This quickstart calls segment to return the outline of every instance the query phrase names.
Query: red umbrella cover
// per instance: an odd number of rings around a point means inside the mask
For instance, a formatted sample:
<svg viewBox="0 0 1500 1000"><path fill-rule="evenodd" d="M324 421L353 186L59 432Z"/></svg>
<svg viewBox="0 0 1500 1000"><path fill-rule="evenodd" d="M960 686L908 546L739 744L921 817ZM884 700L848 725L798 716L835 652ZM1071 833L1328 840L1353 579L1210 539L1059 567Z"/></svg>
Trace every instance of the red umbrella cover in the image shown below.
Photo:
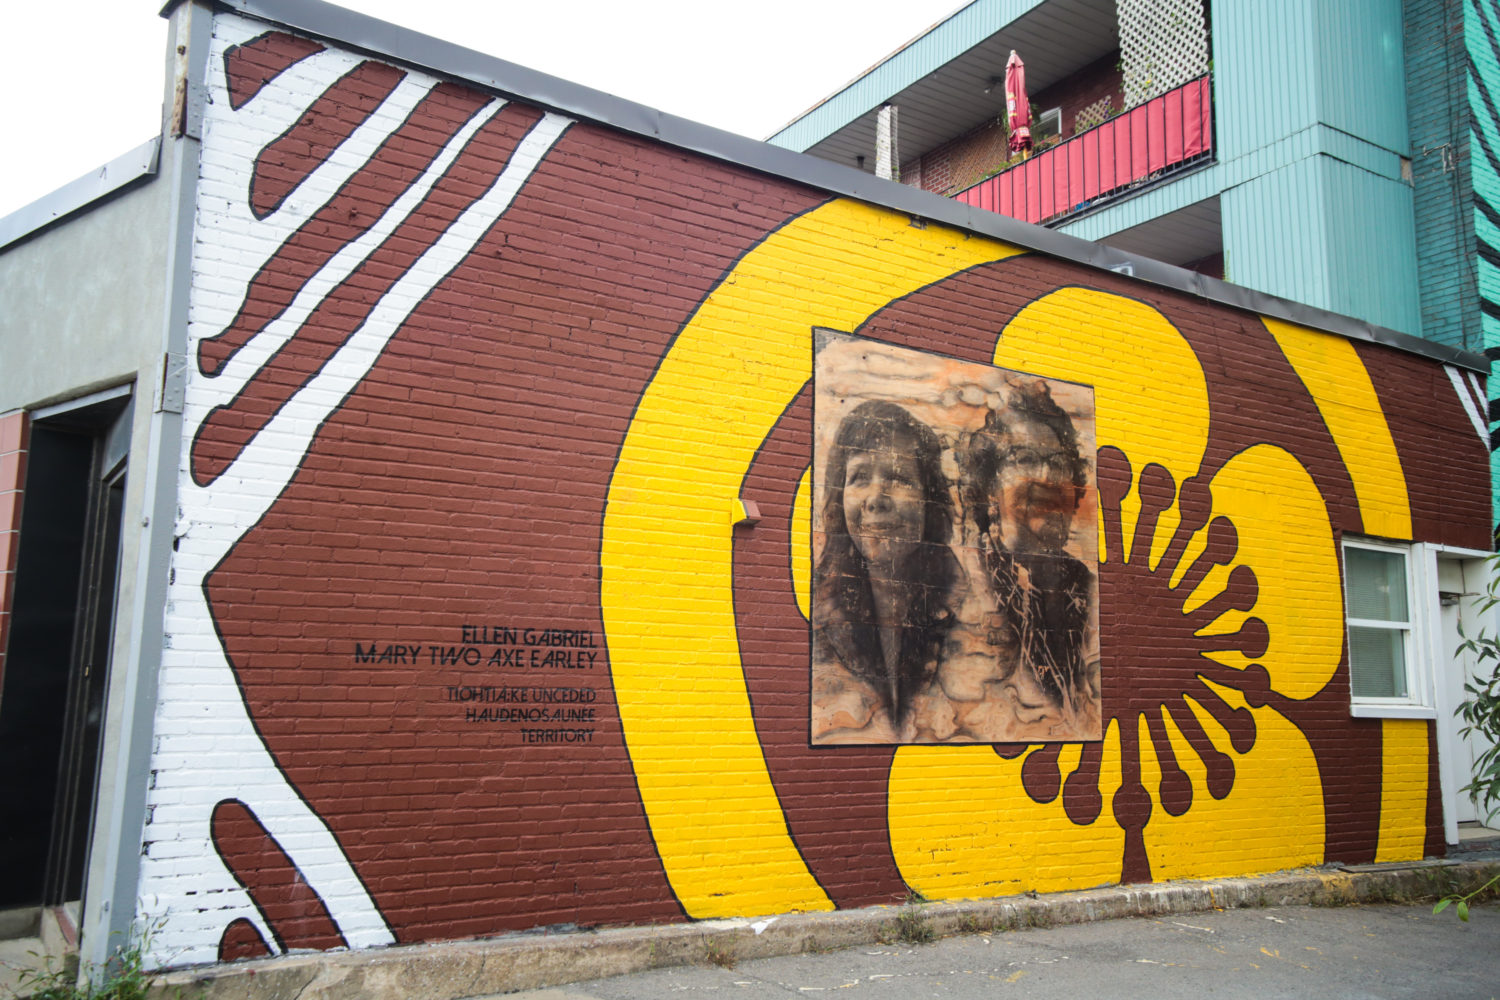
<svg viewBox="0 0 1500 1000"><path fill-rule="evenodd" d="M1005 76L1005 89L1007 109L1007 122L1009 133L1009 148L1014 153L1032 150L1032 142L1029 125L1031 116L1029 99L1026 90L1024 64L1016 51L1012 49L1007 62Z"/></svg>

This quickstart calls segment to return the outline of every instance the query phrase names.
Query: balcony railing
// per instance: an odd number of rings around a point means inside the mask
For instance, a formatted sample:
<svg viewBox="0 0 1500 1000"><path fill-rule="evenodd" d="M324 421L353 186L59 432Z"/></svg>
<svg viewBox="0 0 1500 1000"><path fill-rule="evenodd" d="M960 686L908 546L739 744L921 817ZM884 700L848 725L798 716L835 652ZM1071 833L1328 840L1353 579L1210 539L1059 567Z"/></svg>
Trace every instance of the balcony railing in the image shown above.
<svg viewBox="0 0 1500 1000"><path fill-rule="evenodd" d="M1033 223L1044 223L1085 209L1162 176L1213 156L1212 94L1209 76L1204 75L1043 151L955 195L963 203Z"/></svg>

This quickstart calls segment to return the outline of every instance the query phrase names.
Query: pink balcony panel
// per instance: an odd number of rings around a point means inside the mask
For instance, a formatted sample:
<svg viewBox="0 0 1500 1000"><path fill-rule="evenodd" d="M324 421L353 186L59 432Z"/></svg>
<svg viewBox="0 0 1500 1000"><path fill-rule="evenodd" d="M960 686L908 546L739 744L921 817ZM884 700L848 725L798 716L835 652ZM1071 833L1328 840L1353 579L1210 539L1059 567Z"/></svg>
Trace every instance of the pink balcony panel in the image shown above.
<svg viewBox="0 0 1500 1000"><path fill-rule="evenodd" d="M1034 223L1044 222L1083 208L1095 199L1115 193L1212 153L1212 102L1210 77L1203 76L1031 157L955 196L965 203Z"/></svg>

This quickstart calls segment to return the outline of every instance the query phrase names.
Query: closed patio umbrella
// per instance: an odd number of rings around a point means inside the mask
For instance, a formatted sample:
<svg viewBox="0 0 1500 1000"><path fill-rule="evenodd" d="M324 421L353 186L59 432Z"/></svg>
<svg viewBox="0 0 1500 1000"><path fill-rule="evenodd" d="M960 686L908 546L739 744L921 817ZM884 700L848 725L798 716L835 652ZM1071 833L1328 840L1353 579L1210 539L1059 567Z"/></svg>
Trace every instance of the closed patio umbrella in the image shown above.
<svg viewBox="0 0 1500 1000"><path fill-rule="evenodd" d="M1007 124L1009 132L1009 148L1014 153L1032 150L1032 141L1029 125L1031 116L1029 99L1026 91L1024 63L1015 50L1011 50L1007 63L1004 80L1007 110Z"/></svg>

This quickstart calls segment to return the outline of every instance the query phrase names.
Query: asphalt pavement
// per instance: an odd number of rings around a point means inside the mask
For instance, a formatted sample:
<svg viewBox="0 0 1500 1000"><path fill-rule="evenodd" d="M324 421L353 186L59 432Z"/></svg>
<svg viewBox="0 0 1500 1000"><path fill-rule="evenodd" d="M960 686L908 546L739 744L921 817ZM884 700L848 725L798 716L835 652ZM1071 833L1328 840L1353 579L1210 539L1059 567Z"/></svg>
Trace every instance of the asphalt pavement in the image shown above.
<svg viewBox="0 0 1500 1000"><path fill-rule="evenodd" d="M705 951L702 963L510 994L508 1000L745 1000L826 996L850 1000L897 1000L1025 997L1029 1000L1115 998L1321 998L1500 999L1500 906L1475 907L1464 924L1450 910L1435 916L1427 904L1233 909L951 937L930 943L862 946L820 954L799 954L733 963L733 955Z"/></svg>

